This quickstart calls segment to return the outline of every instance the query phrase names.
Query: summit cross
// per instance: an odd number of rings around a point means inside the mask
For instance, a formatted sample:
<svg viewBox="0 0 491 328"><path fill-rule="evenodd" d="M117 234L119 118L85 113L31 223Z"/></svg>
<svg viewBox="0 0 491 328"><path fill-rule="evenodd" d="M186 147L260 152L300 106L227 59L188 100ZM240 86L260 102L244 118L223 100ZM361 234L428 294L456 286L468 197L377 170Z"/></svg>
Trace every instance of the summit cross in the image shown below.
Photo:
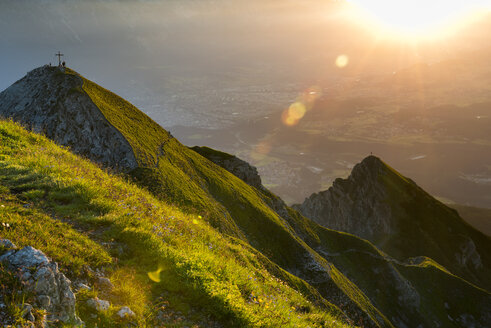
<svg viewBox="0 0 491 328"><path fill-rule="evenodd" d="M55 56L58 56L59 61L59 65L57 66L61 66L61 56L64 56L64 54L62 54L59 50L58 53L55 54Z"/></svg>

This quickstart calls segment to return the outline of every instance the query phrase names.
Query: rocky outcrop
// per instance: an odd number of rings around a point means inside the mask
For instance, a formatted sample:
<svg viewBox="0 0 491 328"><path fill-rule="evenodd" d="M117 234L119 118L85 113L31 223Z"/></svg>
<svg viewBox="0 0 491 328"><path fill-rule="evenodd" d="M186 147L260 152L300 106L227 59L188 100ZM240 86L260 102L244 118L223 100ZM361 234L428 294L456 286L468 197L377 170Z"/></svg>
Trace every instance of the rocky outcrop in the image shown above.
<svg viewBox="0 0 491 328"><path fill-rule="evenodd" d="M77 326L83 324L75 311L75 296L71 289L71 282L59 271L57 263L52 261L41 251L29 246L27 246L19 250L9 240L0 240L0 244L5 245L9 245L10 250L0 256L0 260L7 269L16 273L22 284L25 292L33 295L35 300L35 307L41 309L46 310L47 314L46 322L55 322L59 321Z"/></svg>
<svg viewBox="0 0 491 328"><path fill-rule="evenodd" d="M348 179L336 179L332 187L325 191L313 194L300 205L292 206L307 217L328 228L335 230L351 233L372 241L382 237L396 233L396 221L392 219L392 211L387 199L388 195L385 186L380 182L381 175L387 174L387 167L376 157L370 156L355 166Z"/></svg>
<svg viewBox="0 0 491 328"><path fill-rule="evenodd" d="M460 251L456 253L456 259L458 263L462 266L470 266L477 270L481 269L483 266L480 254L476 251L476 246L472 239L468 238L464 238L464 241L459 245Z"/></svg>
<svg viewBox="0 0 491 328"><path fill-rule="evenodd" d="M202 147L196 146L191 148L193 150L209 160L225 169L239 178L248 184L258 189L265 189L262 185L261 179L258 173L257 168L242 160L232 155L212 149L207 147Z"/></svg>
<svg viewBox="0 0 491 328"><path fill-rule="evenodd" d="M71 150L104 165L123 170L128 170L136 167L137 163L131 146L119 131L110 124L82 87L82 80L78 75L66 73L63 68L53 67L41 67L31 71L23 78L0 93L0 117L11 118L34 131L45 134L49 138L64 146L69 146Z"/></svg>
<svg viewBox="0 0 491 328"><path fill-rule="evenodd" d="M346 179L336 179L332 187L327 190L311 195L300 205L294 205L295 209L325 227L354 234L370 241L382 250L400 261L404 261L411 257L425 256L434 260L453 273L487 290L491 290L491 240L487 237L464 222L457 213L431 196L409 179L403 176L376 157L371 155L354 167L350 176Z"/></svg>

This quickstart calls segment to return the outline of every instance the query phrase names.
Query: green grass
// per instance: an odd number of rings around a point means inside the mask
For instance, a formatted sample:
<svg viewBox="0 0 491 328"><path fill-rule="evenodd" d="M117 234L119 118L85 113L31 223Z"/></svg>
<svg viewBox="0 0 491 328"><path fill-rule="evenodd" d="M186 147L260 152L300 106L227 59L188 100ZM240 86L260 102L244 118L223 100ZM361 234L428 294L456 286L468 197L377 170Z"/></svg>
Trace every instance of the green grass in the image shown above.
<svg viewBox="0 0 491 328"><path fill-rule="evenodd" d="M411 316L414 324L422 314L397 300L405 295L405 286L413 284L423 290L427 281L413 281L434 268L438 268L435 275L447 279L448 273L431 261L409 266L397 263L366 241L351 235L325 229L288 208L283 211L276 209L279 199L272 193L254 188L180 143L140 111L114 94L81 77L81 89L71 91L85 93L130 143L139 164L133 171L115 176L45 139L9 122L0 122L0 187L8 214L20 222L27 215L26 227L13 229L9 238L23 246L24 233L38 239L39 248L70 269L68 273L76 278L85 266L104 269L117 287L110 294L100 290L79 294L79 312L89 326L112 326L122 324L113 316L120 305L129 305L137 314L137 324L142 327L154 325L156 315L163 304L169 304L168 308L185 313L187 322L176 322L171 315L167 326L191 325L208 316L228 327L346 327L339 309L326 301L332 292L346 295L381 327L392 327L393 317ZM82 300L95 295L112 301L113 306L103 315L93 319ZM30 221L45 223L55 236L58 228L68 231L65 239L51 243L49 234L39 236ZM77 253L78 258L72 260L68 254L92 242L95 246L91 251ZM476 287L468 284L458 284L459 293L470 296ZM413 183L406 178L403 189ZM14 209L24 211L16 217ZM298 277L311 281L311 286ZM415 274L406 274L410 268Z"/></svg>
<svg viewBox="0 0 491 328"><path fill-rule="evenodd" d="M378 178L387 191L387 201L398 225L398 234L380 244L381 248L390 255L402 260L413 256L427 256L434 260L451 272L485 289L491 290L491 272L489 268L491 261L491 238L475 229L462 219L456 211L448 207L428 194L411 180L403 176L383 162L384 169ZM464 266L460 265L456 259L456 254L462 253L461 246L467 242L471 238L479 254L482 268L477 269L471 264Z"/></svg>
<svg viewBox="0 0 491 328"><path fill-rule="evenodd" d="M403 263L389 257L369 242L347 233L343 233L327 229L303 217L296 211L289 209L288 221L294 229L308 245L322 256L330 263L331 276L337 286L347 295L375 321L384 327L398 326L398 322L394 318L406 317L405 324L417 326L421 322L425 322L429 326L435 324L428 318L438 318L439 321L450 324L448 316L458 317L463 313L472 314L481 324L486 322L486 307L491 306L491 296L487 291L477 287L450 272L440 264L429 258L420 258L412 262ZM441 310L441 306L446 303L451 304L451 309ZM420 298L420 302L417 307L411 303ZM471 302L458 301L463 299L476 300ZM321 290L322 286L313 286ZM268 197L274 197L271 193Z"/></svg>
<svg viewBox="0 0 491 328"><path fill-rule="evenodd" d="M82 88L94 103L101 111L110 124L119 130L132 147L135 156L140 166L152 167L157 165L162 146L172 138L170 134L161 127L150 118L127 101L108 90L85 78L72 70L67 69L68 74L74 74L80 77L83 81Z"/></svg>
<svg viewBox="0 0 491 328"><path fill-rule="evenodd" d="M206 219L195 214L184 213L177 207L164 203L124 178L109 174L90 162L74 155L43 137L27 132L17 124L0 121L0 209L3 219L13 226L1 234L20 246L29 244L42 250L58 262L68 276L73 279L82 276L84 266L105 269L109 278L114 282L115 288L109 295L97 290L90 295L79 294L79 313L89 326L102 325L116 326L120 324L114 315L119 305L129 305L137 314L138 326L152 326L159 303L158 296L165 292L171 307L185 310L200 309L196 319L208 315L229 326L254 327L345 327L339 310L326 302L314 289L301 280L287 273L242 241L219 234L206 223ZM107 313L93 320L81 301L96 294L112 301L113 305ZM120 254L112 245L122 246L124 251ZM149 277L149 271L153 273L154 282ZM188 315L192 322L193 314Z"/></svg>
<svg viewBox="0 0 491 328"><path fill-rule="evenodd" d="M245 240L282 267L287 268L297 265L296 255L305 252L276 213L267 206L257 191L227 171L204 158L181 144L166 131L131 104L111 92L80 76L83 82L82 88L101 111L108 121L123 134L133 148L139 167L130 173L139 185L149 189L154 195L167 202L175 205L189 213L201 215L214 227L223 233ZM69 70L69 74L78 74ZM224 156L231 155L220 153Z"/></svg>

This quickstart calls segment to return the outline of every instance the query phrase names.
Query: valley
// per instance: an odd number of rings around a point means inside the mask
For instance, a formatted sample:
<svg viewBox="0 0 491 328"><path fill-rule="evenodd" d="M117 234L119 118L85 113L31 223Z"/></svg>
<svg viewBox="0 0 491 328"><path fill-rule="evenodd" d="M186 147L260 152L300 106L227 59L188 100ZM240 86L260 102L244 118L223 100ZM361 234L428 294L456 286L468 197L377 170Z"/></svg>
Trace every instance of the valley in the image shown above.
<svg viewBox="0 0 491 328"><path fill-rule="evenodd" d="M369 79L345 78L344 83L326 86L320 85L313 88L321 94L312 107L295 126L286 126L282 121L282 113L295 99L293 94L288 102L282 101L283 109L278 105L269 105L272 109L256 115L253 107L249 110L239 108L238 113L248 113L235 116L235 124L219 124L223 127L205 128L201 126L174 126L169 129L187 145L208 145L238 155L257 167L266 185L290 203L300 202L311 193L327 189L335 178L346 176L354 164L370 153L386 158L403 173L410 176L432 193L445 201L491 208L491 155L489 151L491 128L490 66L484 56L479 56L473 60L454 60L432 65L418 65L394 74L381 75ZM446 75L454 66L459 68L453 75L452 81L448 83ZM228 117L220 113L207 114L209 119ZM479 64L479 72L471 67L476 60ZM297 100L302 98L306 90L297 94ZM420 79L421 74L425 75L423 85Z"/></svg>

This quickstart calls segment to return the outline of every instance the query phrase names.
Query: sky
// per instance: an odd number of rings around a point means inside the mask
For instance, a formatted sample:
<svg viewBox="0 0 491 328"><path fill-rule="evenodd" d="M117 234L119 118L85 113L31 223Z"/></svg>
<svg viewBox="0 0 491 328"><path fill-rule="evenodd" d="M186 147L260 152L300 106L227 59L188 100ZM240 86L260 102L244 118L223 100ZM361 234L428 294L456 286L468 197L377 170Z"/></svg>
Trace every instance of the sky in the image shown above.
<svg viewBox="0 0 491 328"><path fill-rule="evenodd" d="M216 91L218 102L228 88L295 84L308 85L321 78L336 78L348 73L362 59L355 55L367 52L380 36L367 28L366 21L358 16L345 16L338 3L324 0L147 0L5 0L0 2L0 56L2 71L0 75L0 90L4 89L35 67L57 61L54 55L58 50L63 52L67 65L87 77L130 100L166 127L191 120L186 114L190 105L171 103L172 97L205 88ZM402 62L392 54L400 51L398 45L387 43L379 47L378 57L365 66L366 73L377 70L392 71L396 65L408 65L423 53L406 56L407 62ZM341 55L350 56L349 66L343 70L336 68L335 61ZM450 53L453 48L446 43L433 47ZM363 7L367 10L377 12L377 7ZM175 114L176 105L181 107L179 114ZM434 55L428 46L427 56Z"/></svg>

